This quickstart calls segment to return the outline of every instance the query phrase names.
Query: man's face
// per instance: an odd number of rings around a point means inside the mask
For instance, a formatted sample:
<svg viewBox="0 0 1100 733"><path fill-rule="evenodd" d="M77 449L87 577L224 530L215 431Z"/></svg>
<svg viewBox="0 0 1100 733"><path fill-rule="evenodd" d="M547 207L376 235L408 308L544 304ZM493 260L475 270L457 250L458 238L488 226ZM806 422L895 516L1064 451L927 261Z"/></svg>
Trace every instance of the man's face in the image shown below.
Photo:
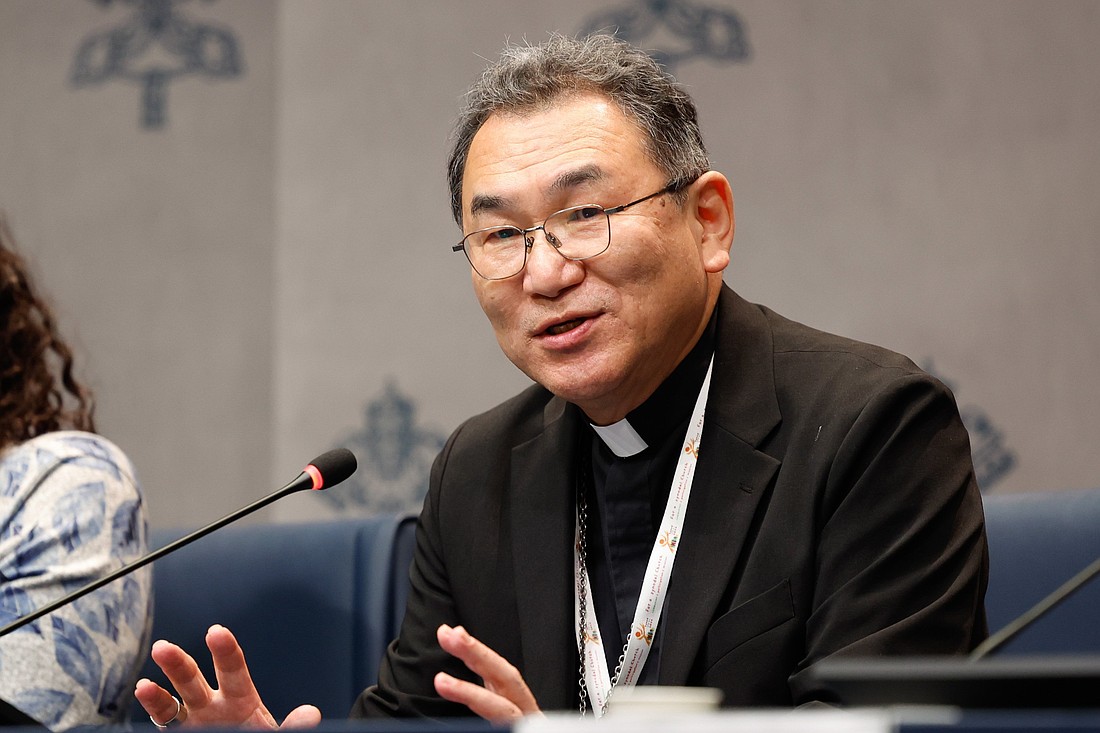
<svg viewBox="0 0 1100 733"><path fill-rule="evenodd" d="M659 196L611 216L611 245L605 253L580 262L562 258L538 230L524 270L510 279L489 281L472 272L475 293L506 356L527 375L557 395L580 406L594 422L606 424L619 419L643 402L688 352L706 324L709 302L716 296L729 248L704 235L706 217L697 216L696 193L691 191L683 208L669 195ZM662 189L668 180L645 154L643 133L606 98L591 94L568 98L547 109L520 115L492 115L472 140L463 176L462 200L464 232L497 225L533 226L557 210L581 204L598 204L609 209Z"/></svg>

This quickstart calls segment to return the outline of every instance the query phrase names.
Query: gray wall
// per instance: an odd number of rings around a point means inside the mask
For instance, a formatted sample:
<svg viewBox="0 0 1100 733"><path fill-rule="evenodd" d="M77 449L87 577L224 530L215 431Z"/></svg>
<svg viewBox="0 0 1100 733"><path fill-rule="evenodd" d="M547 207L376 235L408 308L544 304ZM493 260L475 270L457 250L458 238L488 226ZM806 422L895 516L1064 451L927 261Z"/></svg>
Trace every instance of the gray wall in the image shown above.
<svg viewBox="0 0 1100 733"><path fill-rule="evenodd" d="M169 82L161 127L143 125L140 82L116 79L76 87L70 79L80 44L135 17L133 5L82 0L6 0L0 4L0 202L80 347L85 372L99 392L101 430L127 450L140 468L156 525L182 525L212 519L292 478L305 460L335 444L351 444L364 466L344 495L294 497L267 513L268 518L295 519L413 504L438 441L464 418L523 388L526 380L502 357L470 291L468 268L449 248L459 235L449 217L443 173L449 128L464 89L507 38L541 40L550 29L573 34L590 23L647 13L643 0L522 4L494 0L316 1L223 0L175 5L178 16L231 33L241 60L239 74L182 76ZM1100 247L1100 90L1100 3L1038 0L822 2L818 0L677 0L671 7L712 9L704 52L676 59L675 71L696 97L715 166L731 176L739 225L727 281L745 295L806 323L901 350L951 383L969 424L986 492L1100 486L1100 393L1090 367L1100 361ZM686 38L659 22L637 41L673 54L691 47ZM723 21L740 21L750 53L735 54ZM174 60L170 49L141 56L145 69Z"/></svg>
<svg viewBox="0 0 1100 733"><path fill-rule="evenodd" d="M70 81L80 43L94 34L119 27L134 15L132 5L115 3L105 8L86 0L6 0L0 4L0 205L60 313L62 329L79 347L85 374L97 393L99 430L122 446L136 462L157 524L189 523L222 514L268 487L272 454L275 210L277 98L276 6L261 1L185 4L183 11L233 29L244 52L245 73L229 80L186 76L168 85L165 127L155 130L142 128L141 84L119 80L76 88Z"/></svg>

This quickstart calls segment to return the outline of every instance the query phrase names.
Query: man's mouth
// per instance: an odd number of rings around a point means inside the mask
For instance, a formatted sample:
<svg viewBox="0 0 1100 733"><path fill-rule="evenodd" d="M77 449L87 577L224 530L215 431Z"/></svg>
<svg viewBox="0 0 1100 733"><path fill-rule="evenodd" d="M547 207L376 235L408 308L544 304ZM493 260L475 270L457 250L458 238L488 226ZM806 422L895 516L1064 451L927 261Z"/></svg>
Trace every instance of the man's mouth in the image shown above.
<svg viewBox="0 0 1100 733"><path fill-rule="evenodd" d="M586 318L577 318L555 324L545 329L544 333L548 335L558 335L569 331L579 326L587 320Z"/></svg>

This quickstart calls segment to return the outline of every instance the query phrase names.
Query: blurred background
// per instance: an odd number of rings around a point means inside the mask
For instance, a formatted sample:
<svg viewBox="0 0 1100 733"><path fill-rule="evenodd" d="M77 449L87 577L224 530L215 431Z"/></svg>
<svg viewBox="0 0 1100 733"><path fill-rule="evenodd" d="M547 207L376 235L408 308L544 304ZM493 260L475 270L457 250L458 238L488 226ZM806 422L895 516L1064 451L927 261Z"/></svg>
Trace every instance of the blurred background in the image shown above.
<svg viewBox="0 0 1100 733"><path fill-rule="evenodd" d="M727 282L748 298L805 323L901 351L951 385L967 422L984 493L1100 486L1100 84L1100 3L1090 0L558 0L542 3L477 0L3 0L0 4L0 207L77 349L79 371L97 392L99 430L126 450L138 467L155 527L203 524L283 485L319 452L344 444L360 457L357 476L328 494L295 496L265 511L267 520L284 521L419 507L432 458L452 428L524 387L528 381L502 356L470 290L468 265L449 247L461 237L449 214L444 172L450 127L464 91L504 43L610 27L663 59L696 98L714 166L731 177L739 222Z"/></svg>

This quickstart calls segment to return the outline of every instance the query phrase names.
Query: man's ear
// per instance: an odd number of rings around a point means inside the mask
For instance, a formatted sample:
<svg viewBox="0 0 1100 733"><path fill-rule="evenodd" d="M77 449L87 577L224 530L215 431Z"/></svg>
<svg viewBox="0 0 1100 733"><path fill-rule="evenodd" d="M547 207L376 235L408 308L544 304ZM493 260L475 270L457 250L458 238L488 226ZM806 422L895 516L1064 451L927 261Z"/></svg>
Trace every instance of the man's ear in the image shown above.
<svg viewBox="0 0 1100 733"><path fill-rule="evenodd" d="M692 184L689 202L692 206L697 225L701 232L701 254L706 271L712 273L720 273L728 266L735 227L734 205L732 191L727 178L721 173L709 170Z"/></svg>

